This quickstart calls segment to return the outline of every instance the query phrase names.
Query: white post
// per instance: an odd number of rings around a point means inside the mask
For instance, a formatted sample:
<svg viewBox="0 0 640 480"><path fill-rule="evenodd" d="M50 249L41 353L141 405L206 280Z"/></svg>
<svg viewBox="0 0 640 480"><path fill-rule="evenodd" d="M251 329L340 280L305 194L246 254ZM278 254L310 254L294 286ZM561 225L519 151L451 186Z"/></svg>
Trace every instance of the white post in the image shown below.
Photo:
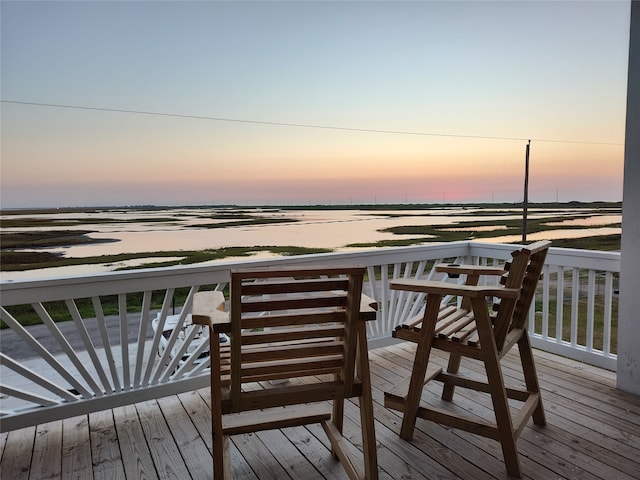
<svg viewBox="0 0 640 480"><path fill-rule="evenodd" d="M619 389L640 395L640 297L638 293L640 286L640 116L640 0L632 0L631 7L628 81L624 171L623 214L623 230L621 250L620 292L618 338L617 385Z"/></svg>

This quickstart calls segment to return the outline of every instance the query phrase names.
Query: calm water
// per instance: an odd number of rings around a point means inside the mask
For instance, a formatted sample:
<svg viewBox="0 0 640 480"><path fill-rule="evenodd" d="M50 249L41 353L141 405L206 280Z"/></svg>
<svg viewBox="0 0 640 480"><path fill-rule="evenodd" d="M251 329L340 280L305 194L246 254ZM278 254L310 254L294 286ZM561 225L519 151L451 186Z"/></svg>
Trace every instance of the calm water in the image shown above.
<svg viewBox="0 0 640 480"><path fill-rule="evenodd" d="M237 246L294 246L324 248L347 251L347 245L355 243L368 243L401 238L397 235L379 231L391 226L451 224L453 230L456 223L480 219L498 221L521 218L521 210L502 210L506 215L475 217L469 214L479 210L460 209L389 211L337 210L286 210L236 209L254 217L292 219L297 222L204 229L204 225L234 221L234 219L214 219L206 217L218 214L221 209L183 208L161 210L111 210L87 214L72 213L37 215L10 215L2 218L19 219L36 218L53 220L78 221L77 225L53 227L47 226L43 230L91 230L90 238L118 240L114 242L47 249L70 257L79 258L109 254L183 250L198 250ZM557 220L561 216L575 215L576 211L568 210L547 213L537 210L529 210L529 219L550 217L550 225L582 226L579 230L557 230L528 235L529 240L568 238L619 233L619 228L605 228L601 225L622 221L620 215L595 215L579 219ZM125 266L133 266L150 262L148 258L113 264L74 266L22 272L2 272L2 280L74 275L108 271ZM520 235L506 235L483 241L500 242L519 242ZM35 231L35 227L5 229L11 231ZM484 227L468 230L488 230ZM224 213L234 213L229 208ZM260 256L271 256L267 253Z"/></svg>

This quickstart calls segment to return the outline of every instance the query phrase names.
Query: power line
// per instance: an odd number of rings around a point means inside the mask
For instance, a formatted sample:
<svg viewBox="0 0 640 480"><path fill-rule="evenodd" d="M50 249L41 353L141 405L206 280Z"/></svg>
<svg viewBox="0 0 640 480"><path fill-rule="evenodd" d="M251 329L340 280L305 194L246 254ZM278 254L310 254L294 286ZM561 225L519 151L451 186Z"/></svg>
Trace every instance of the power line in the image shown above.
<svg viewBox="0 0 640 480"><path fill-rule="evenodd" d="M547 139L535 139L513 137L437 133L431 132L420 132L396 130L375 129L296 123L281 122L231 118L182 114L113 108L95 107L78 105L56 104L9 100L0 100L0 102L10 104L59 108L133 114L203 120L238 123L305 128L374 133L442 137L498 140L521 141L532 140L538 142L583 144L620 146L622 143Z"/></svg>

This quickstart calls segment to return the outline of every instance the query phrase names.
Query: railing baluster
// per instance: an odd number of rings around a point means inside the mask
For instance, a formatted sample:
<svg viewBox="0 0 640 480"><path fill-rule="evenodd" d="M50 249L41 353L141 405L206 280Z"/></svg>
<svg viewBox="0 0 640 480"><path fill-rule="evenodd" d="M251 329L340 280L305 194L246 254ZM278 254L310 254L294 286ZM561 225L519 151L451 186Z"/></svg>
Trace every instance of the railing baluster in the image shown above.
<svg viewBox="0 0 640 480"><path fill-rule="evenodd" d="M419 294L413 293L412 301L407 305L410 307L404 318L407 319L415 317L420 311L424 303L424 299L425 295L422 293ZM427 261L425 260L420 262L419 263L418 268L416 272L415 278L421 278L424 274L427 265ZM428 279L431 279L432 271L427 276ZM394 329L397 324L393 325Z"/></svg>
<svg viewBox="0 0 640 480"><path fill-rule="evenodd" d="M528 314L528 332L534 334L536 333L535 325L535 321L536 317L537 293L534 292L531 305Z"/></svg>
<svg viewBox="0 0 640 480"><path fill-rule="evenodd" d="M73 395L68 391L29 368L15 361L11 358L2 353L0 353L1 364L41 387L45 389L67 401L73 401L77 400L77 397Z"/></svg>
<svg viewBox="0 0 640 480"><path fill-rule="evenodd" d="M380 305L381 315L385 324L392 328L393 325L392 319L390 313L389 287L388 276L388 264L383 264L380 268L381 275L380 276Z"/></svg>
<svg viewBox="0 0 640 480"><path fill-rule="evenodd" d="M98 357L95 347L84 324L74 300L66 300L65 302L82 340L87 353L92 362L93 366L101 381L105 392L114 391L103 368L102 363ZM96 395L100 396L104 393L99 389L96 390Z"/></svg>
<svg viewBox="0 0 640 480"><path fill-rule="evenodd" d="M580 269L576 268L572 268L572 294L571 317L571 332L570 341L571 345L575 347L578 343L579 309L580 290L581 286L580 277Z"/></svg>
<svg viewBox="0 0 640 480"><path fill-rule="evenodd" d="M128 318L126 294L123 293L118 295L118 305L120 325L120 335L121 357L123 372L123 386L124 390L128 390L132 387L131 383L130 372L129 347L128 334Z"/></svg>
<svg viewBox="0 0 640 480"><path fill-rule="evenodd" d="M542 323L541 330L542 338L546 340L548 339L549 311L550 305L550 269L548 265L543 266L543 283L542 316Z"/></svg>
<svg viewBox="0 0 640 480"><path fill-rule="evenodd" d="M393 325L397 325L400 321L399 308L398 304L400 295L402 292L395 289L390 291L390 317ZM393 267L392 280L399 279L401 267L399 263L395 263Z"/></svg>
<svg viewBox="0 0 640 480"><path fill-rule="evenodd" d="M84 362L79 358L77 353L59 329L47 311L42 304L33 304L32 306L59 344L80 375L86 383L92 390L88 396L101 396L105 393L95 380L93 376L87 369ZM82 338L86 343L86 338L81 336L83 327L82 322L76 322L74 317L75 326ZM67 307L73 319L74 314L68 302Z"/></svg>
<svg viewBox="0 0 640 480"><path fill-rule="evenodd" d="M2 307L0 310L0 318L16 333L45 361L75 389L82 395L87 398L93 395L76 377L69 372L67 368L63 365L39 342L11 315ZM94 386L98 389L97 385Z"/></svg>
<svg viewBox="0 0 640 480"><path fill-rule="evenodd" d="M406 314L413 296L410 292L403 291L399 291L397 297L397 318L407 319ZM412 276L413 262L409 262L405 264L404 269L402 276L405 280Z"/></svg>
<svg viewBox="0 0 640 480"><path fill-rule="evenodd" d="M612 311L613 287L613 276L612 272L607 271L605 275L604 307L603 318L604 325L603 326L603 353L605 356L609 356L611 352L611 333Z"/></svg>
<svg viewBox="0 0 640 480"><path fill-rule="evenodd" d="M150 311L152 292L150 291L144 291L141 309L141 316L138 334L138 339L134 378L134 386L139 388L142 369L145 359L146 333L149 326Z"/></svg>
<svg viewBox="0 0 640 480"><path fill-rule="evenodd" d="M561 343L563 339L563 330L564 288L564 267L560 266L557 273L556 290L556 326L555 337L556 343Z"/></svg>
<svg viewBox="0 0 640 480"><path fill-rule="evenodd" d="M92 297L92 302L102 342L109 367L114 388L114 391L120 391L121 389L120 377L117 370L112 348L108 333L106 329L106 322L101 303L100 297Z"/></svg>
<svg viewBox="0 0 640 480"><path fill-rule="evenodd" d="M179 377L180 370L179 372L180 363L185 355L190 344L194 339L199 327L191 324L191 327L183 330L184 340L180 348L177 349L172 358L168 366L160 380L161 383L166 381L173 377Z"/></svg>
<svg viewBox="0 0 640 480"><path fill-rule="evenodd" d="M593 351L594 331L595 300L596 288L595 289L596 271L593 269L589 269L588 274L588 288L587 311L586 336L586 347L587 351Z"/></svg>
<svg viewBox="0 0 640 480"><path fill-rule="evenodd" d="M40 406L54 406L61 403L57 400L46 397L41 396L24 390L0 384L0 394L2 394L20 399L29 402L34 403Z"/></svg>
<svg viewBox="0 0 640 480"><path fill-rule="evenodd" d="M193 368L195 362L201 354L209 350L209 342L208 337L205 336L199 345L185 362L178 370L175 375L179 378L183 376L194 377L205 371L209 366L209 358L200 359L201 363L197 365Z"/></svg>
<svg viewBox="0 0 640 480"><path fill-rule="evenodd" d="M367 294L378 303L378 308L377 321L373 322L367 322L367 328L368 336L370 337L376 338L381 336L381 332L387 325L386 318L384 318L382 312L380 311L381 303L379 299L380 297L377 286L375 266L367 266L367 276L368 292L364 292Z"/></svg>
<svg viewBox="0 0 640 480"><path fill-rule="evenodd" d="M167 340L167 343L164 350L160 356L157 367L150 382L152 384L157 384L167 371L171 372L170 367L174 354L173 349L181 333L187 313L184 308L179 315L176 324Z"/></svg>
<svg viewBox="0 0 640 480"><path fill-rule="evenodd" d="M177 323L170 336L166 347L161 357L157 368L150 383L152 384L156 384L162 381L161 379L168 379L178 363L173 361L180 358L176 355L172 360L172 351L174 346L180 335L184 335L183 330L188 313L192 307L193 296L197 291L200 286L193 286L190 290L180 313Z"/></svg>
<svg viewBox="0 0 640 480"><path fill-rule="evenodd" d="M158 315L158 322L156 326L150 351L150 358L143 378L142 385L149 385L154 365L156 366L156 371L162 367L159 361L157 364L152 360L155 358L156 352L159 352L159 347L167 316L173 298L174 292L174 288L170 288L165 291L165 295L161 309Z"/></svg>

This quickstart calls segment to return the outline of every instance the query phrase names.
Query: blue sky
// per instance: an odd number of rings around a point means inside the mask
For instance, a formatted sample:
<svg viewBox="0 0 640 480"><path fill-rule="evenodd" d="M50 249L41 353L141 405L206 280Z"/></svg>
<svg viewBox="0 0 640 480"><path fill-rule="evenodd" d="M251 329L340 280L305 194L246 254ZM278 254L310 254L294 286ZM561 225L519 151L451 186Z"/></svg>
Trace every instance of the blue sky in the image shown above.
<svg viewBox="0 0 640 480"><path fill-rule="evenodd" d="M629 18L629 1L588 2L152 2L13 2L1 1L2 207L86 205L229 203L314 203L520 200L525 139L532 138L531 200L621 200ZM152 115L20 104L11 101L168 114ZM346 130L287 126L252 122L279 123L336 127ZM358 131L352 129L418 133L422 135Z"/></svg>

